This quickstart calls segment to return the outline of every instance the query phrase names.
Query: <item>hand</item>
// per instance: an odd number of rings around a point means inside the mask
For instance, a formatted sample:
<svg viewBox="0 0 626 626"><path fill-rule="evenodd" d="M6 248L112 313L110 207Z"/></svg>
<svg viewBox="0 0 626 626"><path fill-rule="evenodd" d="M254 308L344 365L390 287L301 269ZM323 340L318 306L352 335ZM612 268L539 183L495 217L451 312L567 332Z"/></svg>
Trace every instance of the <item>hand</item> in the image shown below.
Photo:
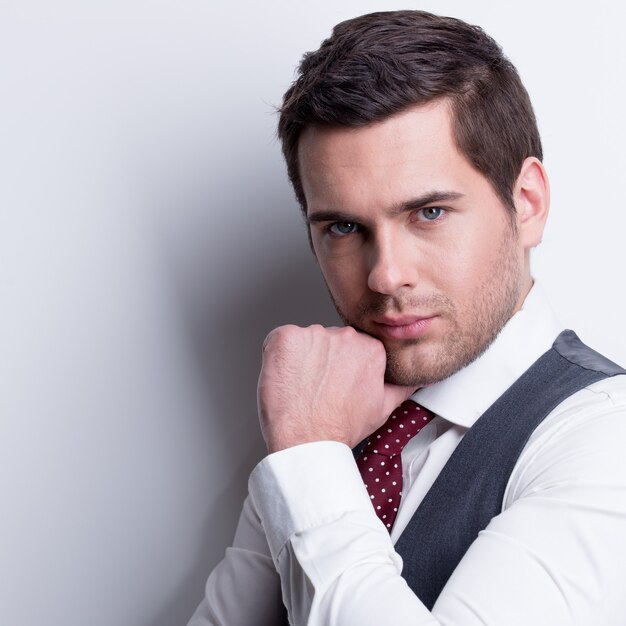
<svg viewBox="0 0 626 626"><path fill-rule="evenodd" d="M270 453L306 442L325 440L340 441L352 447L382 425L393 409L409 396L415 389L385 384L384 379L386 360L385 348L381 342L350 327L327 328L317 325L304 328L290 325L280 327L270 332L264 343L263 361L258 386L258 405L261 430Z"/></svg>

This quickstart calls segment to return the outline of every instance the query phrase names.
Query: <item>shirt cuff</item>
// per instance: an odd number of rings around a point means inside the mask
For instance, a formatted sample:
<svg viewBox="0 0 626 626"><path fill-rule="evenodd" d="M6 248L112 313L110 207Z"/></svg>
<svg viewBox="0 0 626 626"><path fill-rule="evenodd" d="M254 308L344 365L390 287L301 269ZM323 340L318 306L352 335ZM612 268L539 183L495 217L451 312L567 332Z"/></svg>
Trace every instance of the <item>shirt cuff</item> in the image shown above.
<svg viewBox="0 0 626 626"><path fill-rule="evenodd" d="M294 534L332 521L351 511L365 511L377 519L350 448L342 443L331 441L319 441L295 446L269 455L256 466L249 479L250 496L263 526L274 561L276 561L285 544Z"/></svg>

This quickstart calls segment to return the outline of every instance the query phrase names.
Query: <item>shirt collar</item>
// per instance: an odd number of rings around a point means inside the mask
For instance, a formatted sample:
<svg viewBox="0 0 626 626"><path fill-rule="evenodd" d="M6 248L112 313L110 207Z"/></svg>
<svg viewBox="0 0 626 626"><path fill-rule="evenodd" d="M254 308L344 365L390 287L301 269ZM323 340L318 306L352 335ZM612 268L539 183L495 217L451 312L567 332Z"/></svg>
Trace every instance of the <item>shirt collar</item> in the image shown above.
<svg viewBox="0 0 626 626"><path fill-rule="evenodd" d="M563 327L554 314L541 287L535 283L527 296L522 307L505 325L497 337L482 355L470 364L444 380L419 390L411 396L413 400L454 424L469 428L536 360L550 348Z"/></svg>

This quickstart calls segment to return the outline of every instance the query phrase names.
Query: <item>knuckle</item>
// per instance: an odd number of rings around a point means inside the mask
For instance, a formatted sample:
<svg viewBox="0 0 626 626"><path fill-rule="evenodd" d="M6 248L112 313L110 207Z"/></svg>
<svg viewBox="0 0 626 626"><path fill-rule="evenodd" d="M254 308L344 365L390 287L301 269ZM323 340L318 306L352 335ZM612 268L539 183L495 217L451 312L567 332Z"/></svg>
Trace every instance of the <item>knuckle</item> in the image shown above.
<svg viewBox="0 0 626 626"><path fill-rule="evenodd" d="M279 332L281 337L291 337L299 334L303 329L296 325L292 324L289 324L281 326L277 329Z"/></svg>
<svg viewBox="0 0 626 626"><path fill-rule="evenodd" d="M352 326L345 326L338 329L337 332L338 336L342 341L350 343L354 343L357 338L359 334Z"/></svg>
<svg viewBox="0 0 626 626"><path fill-rule="evenodd" d="M371 337L367 337L367 348L372 357L376 359L386 359L386 351L383 343L377 339Z"/></svg>
<svg viewBox="0 0 626 626"><path fill-rule="evenodd" d="M263 348L264 350L273 345L281 345L290 340L290 339L298 329L298 327L294 325L284 325L275 328L268 333L263 343Z"/></svg>

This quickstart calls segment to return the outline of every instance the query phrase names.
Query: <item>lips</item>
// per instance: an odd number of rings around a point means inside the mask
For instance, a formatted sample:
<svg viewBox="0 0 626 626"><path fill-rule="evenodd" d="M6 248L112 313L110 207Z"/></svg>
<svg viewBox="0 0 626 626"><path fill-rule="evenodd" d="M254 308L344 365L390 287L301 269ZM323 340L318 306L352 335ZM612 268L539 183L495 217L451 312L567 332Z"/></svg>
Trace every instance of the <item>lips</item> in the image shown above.
<svg viewBox="0 0 626 626"><path fill-rule="evenodd" d="M405 316L383 316L372 320L378 335L391 339L416 339L423 336L428 330L436 316L425 317L423 316Z"/></svg>

